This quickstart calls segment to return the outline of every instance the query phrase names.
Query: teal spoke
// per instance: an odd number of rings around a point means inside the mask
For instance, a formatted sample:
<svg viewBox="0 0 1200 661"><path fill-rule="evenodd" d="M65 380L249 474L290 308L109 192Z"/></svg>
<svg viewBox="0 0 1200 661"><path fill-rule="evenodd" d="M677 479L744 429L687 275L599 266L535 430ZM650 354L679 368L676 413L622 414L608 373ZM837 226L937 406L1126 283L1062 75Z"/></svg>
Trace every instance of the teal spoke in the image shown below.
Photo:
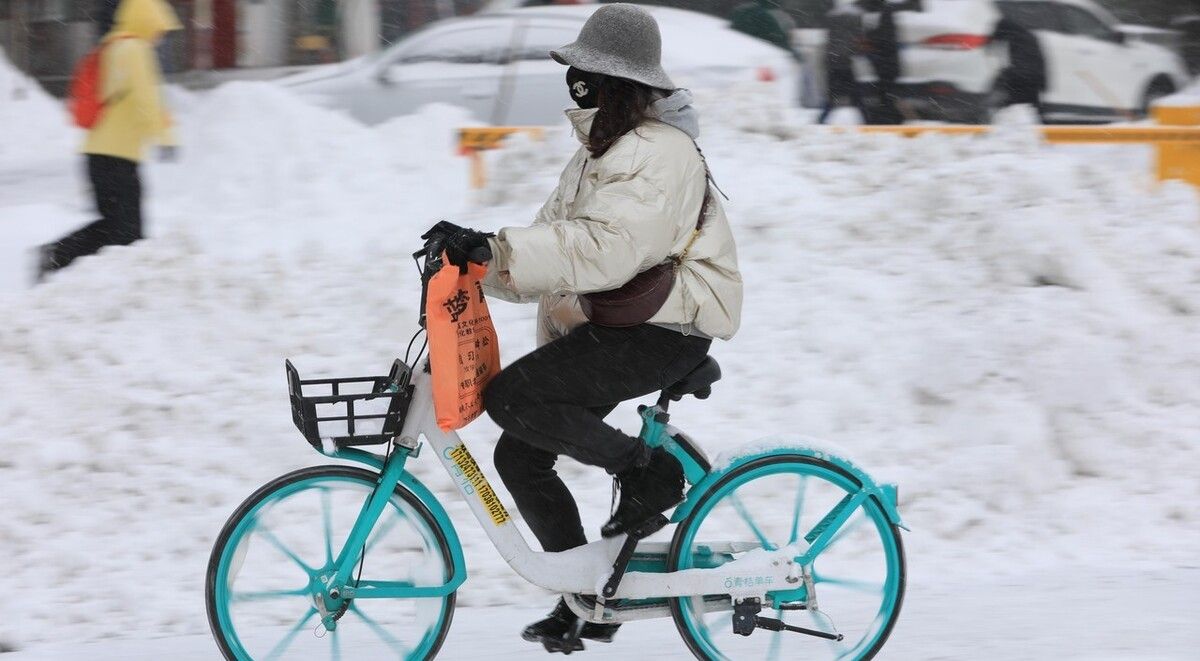
<svg viewBox="0 0 1200 661"><path fill-rule="evenodd" d="M811 619L817 629L826 633L837 633L836 628L833 624L832 619L827 615L819 610L808 610ZM846 658L847 654L854 652L853 648L847 645L844 641L828 640L828 644L838 659Z"/></svg>
<svg viewBox="0 0 1200 661"><path fill-rule="evenodd" d="M781 643L781 631L774 631L772 635L771 641L769 645L767 656L768 661L777 661L779 658L779 654ZM779 608L775 609L777 619L783 621L783 610Z"/></svg>
<svg viewBox="0 0 1200 661"><path fill-rule="evenodd" d="M339 635L339 629L334 629L330 635L331 649L331 661L341 661L341 649Z"/></svg>
<svg viewBox="0 0 1200 661"><path fill-rule="evenodd" d="M287 649L298 633L317 612L315 607L310 606L306 613L265 657L264 661L271 661L280 657Z"/></svg>
<svg viewBox="0 0 1200 661"><path fill-rule="evenodd" d="M294 590L272 590L245 592L233 592L231 596L231 602L245 602L269 600L274 599L291 596L308 596L308 587Z"/></svg>
<svg viewBox="0 0 1200 661"><path fill-rule="evenodd" d="M266 525L260 519L256 521L256 529L266 538L269 543L286 556L305 571L307 575L311 576L317 572L311 568L292 551L284 545Z"/></svg>
<svg viewBox="0 0 1200 661"><path fill-rule="evenodd" d="M359 617L368 627L395 651L399 653L399 658L408 658L412 650L402 642L397 639L375 621L360 610L356 604L351 603L349 610Z"/></svg>
<svg viewBox="0 0 1200 661"><path fill-rule="evenodd" d="M726 630L732 628L732 612L718 613L715 618L710 621L705 619L705 615L703 599L695 599L693 602L693 608L695 611L695 616L702 628L701 634L712 647L717 648L719 647L713 639L714 635L722 633Z"/></svg>
<svg viewBox="0 0 1200 661"><path fill-rule="evenodd" d="M771 551L778 549L770 542L754 520L748 509L744 505L739 497L735 494L730 494L728 500L749 528L758 539L764 549Z"/></svg>
<svg viewBox="0 0 1200 661"><path fill-rule="evenodd" d="M804 503L807 483L807 476L803 475L799 475L799 485L794 506L792 525L788 543L790 545L796 543L799 538L799 525Z"/></svg>
<svg viewBox="0 0 1200 661"><path fill-rule="evenodd" d="M714 625L705 625L712 633L721 633L727 629L732 629L732 611L723 615L718 614L718 615L714 620Z"/></svg>
<svg viewBox="0 0 1200 661"><path fill-rule="evenodd" d="M814 583L833 585L859 592L882 595L884 591L884 584L847 578L830 577L813 572L813 577Z"/></svg>
<svg viewBox="0 0 1200 661"><path fill-rule="evenodd" d="M400 515L395 517L388 519L382 526L378 528L374 536L367 543L364 553L368 552L378 543L402 520L403 516Z"/></svg>
<svg viewBox="0 0 1200 661"><path fill-rule="evenodd" d="M322 520L323 518L324 535L325 567L332 567L333 563L332 544L332 531L330 493L329 489L322 489L321 494Z"/></svg>

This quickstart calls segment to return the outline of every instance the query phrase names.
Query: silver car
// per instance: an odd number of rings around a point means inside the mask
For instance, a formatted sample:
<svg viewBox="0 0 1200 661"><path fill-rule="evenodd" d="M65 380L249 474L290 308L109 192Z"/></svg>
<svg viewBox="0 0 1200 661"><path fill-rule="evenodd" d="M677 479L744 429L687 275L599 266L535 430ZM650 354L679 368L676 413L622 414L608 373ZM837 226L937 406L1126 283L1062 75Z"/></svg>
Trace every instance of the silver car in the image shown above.
<svg viewBox="0 0 1200 661"><path fill-rule="evenodd" d="M549 50L573 41L597 5L513 9L436 22L378 54L284 78L279 82L324 107L342 109L366 124L376 124L396 116L410 114L429 103L446 103L465 108L478 120L498 125L550 125L562 121L562 109L569 104L564 81L565 68L549 59ZM741 84L763 85L791 106L798 103L799 69L791 54L772 45L731 30L725 21L691 11L647 6L659 23L663 36L663 64L677 84L695 89L720 88Z"/></svg>

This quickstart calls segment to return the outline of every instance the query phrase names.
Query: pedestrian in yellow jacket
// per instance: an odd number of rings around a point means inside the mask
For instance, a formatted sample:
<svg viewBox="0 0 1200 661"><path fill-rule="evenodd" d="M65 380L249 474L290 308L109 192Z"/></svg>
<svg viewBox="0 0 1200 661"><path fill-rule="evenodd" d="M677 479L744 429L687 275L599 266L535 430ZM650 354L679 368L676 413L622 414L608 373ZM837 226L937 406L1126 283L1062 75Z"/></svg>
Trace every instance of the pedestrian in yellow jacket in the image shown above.
<svg viewBox="0 0 1200 661"><path fill-rule="evenodd" d="M147 146L156 144L163 148L165 157L173 156L175 143L170 117L162 101L161 78L155 48L165 33L183 27L166 0L120 0L113 5L112 29L103 37L100 70L100 90L104 103L102 115L88 133L83 149L100 219L53 243L41 247L39 279L47 273L65 267L77 258L95 253L106 245L127 245L142 238L141 187L138 166Z"/></svg>

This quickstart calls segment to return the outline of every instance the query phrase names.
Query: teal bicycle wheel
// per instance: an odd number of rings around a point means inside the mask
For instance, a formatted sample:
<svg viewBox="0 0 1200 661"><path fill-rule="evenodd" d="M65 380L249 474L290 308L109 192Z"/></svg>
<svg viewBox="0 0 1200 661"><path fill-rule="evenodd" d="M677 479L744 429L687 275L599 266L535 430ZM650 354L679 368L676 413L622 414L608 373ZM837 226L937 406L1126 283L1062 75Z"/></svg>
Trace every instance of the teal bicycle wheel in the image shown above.
<svg viewBox="0 0 1200 661"><path fill-rule="evenodd" d="M694 655L703 660L798 659L871 659L884 644L900 612L905 585L905 560L899 529L891 523L879 502L868 497L849 517L826 548L805 568L812 581L800 580L795 585L768 586L760 617L780 620L789 625L843 636L839 642L797 632L756 629L749 637L733 633L731 603L714 610L712 595L707 601L698 596L671 600L671 609L677 628ZM676 530L668 557L670 571L691 568L700 556L711 562L712 553L704 553L704 547L715 548L731 542L740 552L728 555L729 561L759 547L773 550L796 544L800 556L808 546L805 539L848 494L857 493L861 485L855 477L831 463L800 454L764 456L738 467L717 482Z"/></svg>
<svg viewBox="0 0 1200 661"><path fill-rule="evenodd" d="M243 503L227 522L214 547L207 570L206 603L211 630L225 658L238 661L378 659L431 659L437 654L451 623L456 596L404 599L359 599L348 601L331 632L321 624L320 577L329 573L363 505L377 484L378 474L347 466L318 466L289 473L263 486ZM449 543L434 517L415 495L398 485L367 540L361 579L411 582L416 587L442 585L449 579L453 566Z"/></svg>

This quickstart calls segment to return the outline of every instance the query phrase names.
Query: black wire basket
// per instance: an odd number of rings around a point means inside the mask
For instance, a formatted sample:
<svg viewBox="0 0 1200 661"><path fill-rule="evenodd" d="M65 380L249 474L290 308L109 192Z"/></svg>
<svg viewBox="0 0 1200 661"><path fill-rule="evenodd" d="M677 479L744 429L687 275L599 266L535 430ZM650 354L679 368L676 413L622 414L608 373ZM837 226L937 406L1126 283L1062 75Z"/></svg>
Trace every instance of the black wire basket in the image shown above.
<svg viewBox="0 0 1200 661"><path fill-rule="evenodd" d="M411 368L399 359L394 362L388 375L344 378L302 380L289 359L285 364L288 382L293 421L309 443L320 452L351 446L373 445L389 442L401 433L412 397Z"/></svg>

